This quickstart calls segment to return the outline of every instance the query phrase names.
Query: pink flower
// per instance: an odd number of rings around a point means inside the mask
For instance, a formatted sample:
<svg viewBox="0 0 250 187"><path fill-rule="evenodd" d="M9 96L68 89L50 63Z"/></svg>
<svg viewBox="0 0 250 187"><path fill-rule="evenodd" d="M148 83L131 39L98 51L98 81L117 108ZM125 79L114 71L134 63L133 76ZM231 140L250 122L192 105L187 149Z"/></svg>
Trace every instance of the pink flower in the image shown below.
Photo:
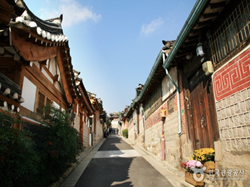
<svg viewBox="0 0 250 187"><path fill-rule="evenodd" d="M189 161L185 164L187 165L186 168L199 168L203 167L203 165L200 161L194 160L190 160L192 161Z"/></svg>

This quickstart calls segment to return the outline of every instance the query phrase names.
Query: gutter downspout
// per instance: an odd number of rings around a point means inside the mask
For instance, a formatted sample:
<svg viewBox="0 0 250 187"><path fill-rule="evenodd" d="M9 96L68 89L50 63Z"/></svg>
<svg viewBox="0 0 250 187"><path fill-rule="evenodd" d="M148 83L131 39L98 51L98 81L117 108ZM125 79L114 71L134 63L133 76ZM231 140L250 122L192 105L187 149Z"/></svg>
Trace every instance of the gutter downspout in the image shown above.
<svg viewBox="0 0 250 187"><path fill-rule="evenodd" d="M178 110L177 108L178 112L178 130L179 128L178 132L178 135L182 135L183 134L182 129L181 113L180 98L180 90L176 83L175 82L170 75L167 69L165 69L166 73L166 74L174 86L176 87L177 91L177 104ZM163 60L165 60L165 56L163 53ZM177 76L178 78L178 75Z"/></svg>

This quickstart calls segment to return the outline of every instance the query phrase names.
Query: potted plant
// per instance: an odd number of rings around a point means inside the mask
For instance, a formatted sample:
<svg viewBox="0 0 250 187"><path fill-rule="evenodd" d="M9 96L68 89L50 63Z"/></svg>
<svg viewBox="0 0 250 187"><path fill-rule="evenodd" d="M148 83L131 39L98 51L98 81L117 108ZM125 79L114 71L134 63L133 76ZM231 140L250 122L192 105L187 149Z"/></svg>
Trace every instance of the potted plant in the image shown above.
<svg viewBox="0 0 250 187"><path fill-rule="evenodd" d="M201 162L206 168L207 169L203 172L207 173L211 172L214 173L215 171L215 164L214 160L215 156L215 152L213 148L201 148L203 149L195 150L195 151L191 158L191 160L197 160Z"/></svg>
<svg viewBox="0 0 250 187"><path fill-rule="evenodd" d="M189 161L181 164L181 167L184 168L185 172L185 181L195 186L204 186L204 180L203 182L204 177L203 170L202 171L203 164L199 161L195 160L191 160Z"/></svg>

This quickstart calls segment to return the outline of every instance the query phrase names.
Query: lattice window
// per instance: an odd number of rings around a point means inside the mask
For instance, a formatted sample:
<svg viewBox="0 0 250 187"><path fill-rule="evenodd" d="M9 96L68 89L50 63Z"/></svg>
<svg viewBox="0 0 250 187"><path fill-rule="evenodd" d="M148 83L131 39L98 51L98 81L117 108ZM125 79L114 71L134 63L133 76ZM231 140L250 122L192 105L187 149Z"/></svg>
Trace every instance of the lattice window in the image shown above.
<svg viewBox="0 0 250 187"><path fill-rule="evenodd" d="M145 102L145 119L146 119L155 111L159 108L162 103L162 94L161 89L162 91L161 84L159 87L155 89L151 96L148 100L146 104Z"/></svg>
<svg viewBox="0 0 250 187"><path fill-rule="evenodd" d="M174 99L175 99L174 95L167 101L168 109L168 115L172 114L174 111Z"/></svg>
<svg viewBox="0 0 250 187"><path fill-rule="evenodd" d="M41 114L43 114L44 105L45 97L40 91L38 94L38 105L37 112Z"/></svg>
<svg viewBox="0 0 250 187"><path fill-rule="evenodd" d="M245 0L240 3L228 17L212 35L209 40L211 51L212 49L212 57L214 62L216 67L219 63L221 61L231 53L245 41L249 38L250 34L250 4L250 0Z"/></svg>

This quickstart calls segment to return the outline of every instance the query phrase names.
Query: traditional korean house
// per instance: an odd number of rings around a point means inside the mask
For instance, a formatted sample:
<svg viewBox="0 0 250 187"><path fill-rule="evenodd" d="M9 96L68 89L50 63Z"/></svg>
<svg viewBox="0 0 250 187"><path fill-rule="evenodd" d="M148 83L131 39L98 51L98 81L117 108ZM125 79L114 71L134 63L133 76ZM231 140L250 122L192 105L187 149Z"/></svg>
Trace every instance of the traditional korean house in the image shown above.
<svg viewBox="0 0 250 187"><path fill-rule="evenodd" d="M120 116L119 118L119 122L122 127L122 131L124 129L128 129L127 119L125 115L128 110L129 106L126 106L124 110Z"/></svg>
<svg viewBox="0 0 250 187"><path fill-rule="evenodd" d="M78 95L78 96L75 100L74 104L73 105L73 113L77 115L76 116L74 122L74 128L76 128L80 134L80 139L84 147L89 147L90 145L90 131L91 133L90 126L90 116L92 116L95 112L94 106L92 105L88 94L85 88L83 83L82 78L79 77L80 72L75 70L74 71L75 79L75 83L77 87Z"/></svg>
<svg viewBox="0 0 250 187"><path fill-rule="evenodd" d="M172 47L167 40L163 42L164 46L160 52L139 96L134 101L125 115L129 120L130 139L135 141L138 145L142 144L145 148L172 165L178 168L178 162L189 160L194 151L201 148L215 148L215 164L217 172L213 181L215 186L249 186L249 142L249 102L249 79L250 75L249 68L249 37L250 33L249 12L250 0L235 1L231 0L197 0L189 16ZM136 113L143 116L145 128L144 139L137 139L142 132L135 130L137 121ZM239 180L234 180L230 174L231 170ZM220 172L226 172L225 176Z"/></svg>
<svg viewBox="0 0 250 187"><path fill-rule="evenodd" d="M37 17L33 14L22 0L18 1L10 0L12 1L1 0L0 3L0 36L1 40L0 47L0 64L1 90L0 103L2 107L7 107L19 113L25 123L20 128L24 130L30 130L32 124L39 124L44 113L44 106L48 105L52 105L62 110L66 110L71 107L75 99L78 95L74 78L69 47L67 38L63 33L61 26L62 16L45 21Z"/></svg>
<svg viewBox="0 0 250 187"><path fill-rule="evenodd" d="M216 172L214 183L215 186L249 186L249 178L250 174L249 167L250 163L249 159L250 149L249 138L250 112L250 93L250 62L249 57L250 47L249 43L250 35L250 0L210 0L198 1L197 1L180 33L173 48L164 62L164 69L169 70L173 67L178 67L178 74L182 76L179 80L179 85L183 84L183 95L185 99L181 103L181 115L185 117L182 122L183 129L186 129L186 137L189 145L183 151L184 156L187 156L187 149L191 147L193 151L202 148L215 148L215 160ZM232 179L231 171L234 172L234 177L239 179ZM222 172L226 172L225 176Z"/></svg>
<svg viewBox="0 0 250 187"><path fill-rule="evenodd" d="M148 77L144 85L141 89L136 88L136 96L125 115L128 120L129 139L141 146L155 155L160 159L165 160L175 167L178 168L181 161L181 154L180 150L185 142L181 136L183 132L181 121L182 116L178 114L180 100L183 100L183 95L180 95L175 85L178 85L177 68L172 67L169 71L171 79L167 76L163 66L162 68L163 59L167 57L172 48L174 41L164 41L166 44L163 49L159 53ZM162 115L161 115L164 110L164 121ZM163 51L166 52L164 55Z"/></svg>
<svg viewBox="0 0 250 187"><path fill-rule="evenodd" d="M95 144L101 139L103 138L104 123L105 115L104 116L105 112L103 109L102 99L96 97L96 94L89 92L88 91L89 98L93 107L95 112L94 113L91 117L92 118L91 121L92 122L90 130L91 136L91 141Z"/></svg>
<svg viewBox="0 0 250 187"><path fill-rule="evenodd" d="M114 113L110 113L110 118L112 121L111 122L112 128L114 131L118 131L116 130L119 129L120 124L119 126L119 113L113 112Z"/></svg>

